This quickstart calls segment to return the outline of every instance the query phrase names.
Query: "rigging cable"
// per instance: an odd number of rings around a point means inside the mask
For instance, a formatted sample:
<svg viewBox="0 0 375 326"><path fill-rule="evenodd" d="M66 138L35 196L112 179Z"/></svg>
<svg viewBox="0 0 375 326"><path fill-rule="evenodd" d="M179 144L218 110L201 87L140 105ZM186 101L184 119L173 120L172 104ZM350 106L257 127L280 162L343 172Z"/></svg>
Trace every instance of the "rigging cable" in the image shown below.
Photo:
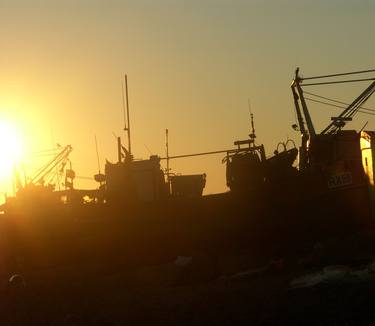
<svg viewBox="0 0 375 326"><path fill-rule="evenodd" d="M366 73L375 72L375 69L370 69L372 70L366 70L350 72L341 73L325 75L318 76L306 77L302 77L301 80L308 80L315 79L328 78L332 77L343 76L357 74L361 74Z"/></svg>
<svg viewBox="0 0 375 326"><path fill-rule="evenodd" d="M346 107L335 104L330 103L313 99L311 98L305 97L305 99L310 101L322 104L329 106L335 107L337 108L346 109ZM374 115L375 117L375 111L374 113L368 112L361 110L358 111L358 112L363 114Z"/></svg>
<svg viewBox="0 0 375 326"><path fill-rule="evenodd" d="M318 98L324 99L333 102L345 105L349 105L350 104L339 100L330 98L315 94L310 92L304 91L304 93L309 95L314 96ZM375 109L371 108L369 108L361 106L360 109L371 111L371 112L375 112Z"/></svg>
<svg viewBox="0 0 375 326"><path fill-rule="evenodd" d="M375 81L374 81L341 113L336 119L336 120L346 118L351 118L358 112L360 107L367 101L370 96L374 93L375 89ZM332 121L322 132L322 134L333 133L339 128L335 121Z"/></svg>
<svg viewBox="0 0 375 326"><path fill-rule="evenodd" d="M301 87L308 86L326 85L336 84L349 83L355 82L370 81L374 81L375 79L375 78L365 78L363 79L355 79L349 80L333 81L327 82L309 83L305 84L301 83L300 85Z"/></svg>

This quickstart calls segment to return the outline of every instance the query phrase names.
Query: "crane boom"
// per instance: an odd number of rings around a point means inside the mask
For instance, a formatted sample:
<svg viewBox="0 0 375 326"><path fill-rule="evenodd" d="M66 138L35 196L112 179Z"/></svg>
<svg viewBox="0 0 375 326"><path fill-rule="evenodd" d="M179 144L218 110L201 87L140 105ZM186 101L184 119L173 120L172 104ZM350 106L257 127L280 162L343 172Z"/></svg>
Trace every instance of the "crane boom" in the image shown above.
<svg viewBox="0 0 375 326"><path fill-rule="evenodd" d="M325 134L332 134L336 132L340 129L339 121L340 122L341 121L342 122L346 120L351 120L352 117L358 112L360 108L368 99L375 91L375 80L341 113L338 117L334 118L332 122L320 133Z"/></svg>
<svg viewBox="0 0 375 326"><path fill-rule="evenodd" d="M46 176L52 171L61 163L65 162L68 158L68 157L72 150L72 146L68 145L64 147L63 147L61 151L50 161L37 172L32 178L30 182L33 184L38 184L42 183Z"/></svg>
<svg viewBox="0 0 375 326"><path fill-rule="evenodd" d="M299 75L299 68L297 68L295 72L295 77L293 81L291 86L292 90L297 114L300 130L302 134L305 138L310 137L308 138L315 137L316 134L314 126L308 109L304 98L303 91L300 84L302 79ZM304 117L305 117L308 132L308 136L305 129L298 100L300 100Z"/></svg>

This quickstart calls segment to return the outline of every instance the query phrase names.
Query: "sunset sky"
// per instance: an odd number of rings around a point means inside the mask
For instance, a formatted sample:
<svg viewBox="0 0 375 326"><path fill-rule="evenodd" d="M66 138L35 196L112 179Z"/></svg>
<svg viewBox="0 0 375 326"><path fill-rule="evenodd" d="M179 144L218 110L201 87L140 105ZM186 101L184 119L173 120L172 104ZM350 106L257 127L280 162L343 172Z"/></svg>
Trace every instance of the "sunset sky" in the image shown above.
<svg viewBox="0 0 375 326"><path fill-rule="evenodd" d="M250 130L248 103L250 97L259 143L265 143L267 155L273 152L278 142L292 137L297 143L300 137L291 127L295 120L290 84L295 69L298 65L305 76L375 68L374 44L373 37L375 10L375 1L365 0L246 0L65 0L0 0L0 121L7 121L17 129L26 152L51 148L54 142L73 146L71 161L78 176L90 177L97 173L97 165L94 136L97 135L102 171L106 159L116 161L116 143L113 134L123 135L121 81L125 72L128 76L134 158L148 158L150 153L165 156L165 128L169 129L171 155L217 150L230 148L235 140L246 138ZM222 155L207 157L176 160L171 162L171 167L175 173L207 173L206 193L225 191L225 166L221 163ZM312 92L350 102L367 84L344 86L311 87ZM340 111L311 103L310 110L316 127L319 131L328 124L330 117ZM360 114L348 127L359 128L368 120L367 129L375 130L375 117ZM95 188L96 183L77 179L76 187ZM0 180L1 192L7 191L8 184ZM375 97L365 105L375 108Z"/></svg>

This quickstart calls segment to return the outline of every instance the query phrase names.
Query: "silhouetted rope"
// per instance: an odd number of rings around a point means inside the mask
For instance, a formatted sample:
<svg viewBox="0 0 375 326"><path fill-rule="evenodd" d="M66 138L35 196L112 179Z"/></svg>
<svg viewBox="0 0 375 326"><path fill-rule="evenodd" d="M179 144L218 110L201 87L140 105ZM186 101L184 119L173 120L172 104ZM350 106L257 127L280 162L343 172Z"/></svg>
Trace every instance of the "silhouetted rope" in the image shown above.
<svg viewBox="0 0 375 326"><path fill-rule="evenodd" d="M303 86L308 86L325 85L335 84L350 83L356 82L369 81L374 81L375 79L375 78L364 78L366 79L362 79L344 80L340 81L322 82L316 83L300 84L300 86L305 87Z"/></svg>
<svg viewBox="0 0 375 326"><path fill-rule="evenodd" d="M344 109L346 109L346 107L335 104L329 103L322 101L316 100L311 98L305 97L305 99L310 101L322 104L333 107ZM360 109L359 111L358 109L358 113L361 113L371 115L375 115L375 113L367 112Z"/></svg>
<svg viewBox="0 0 375 326"><path fill-rule="evenodd" d="M341 104L349 106L348 105L350 104L339 100L330 98L315 94L310 92L304 91L304 94L306 94L319 98L327 100L332 102ZM374 112L375 114L375 109L371 108L367 108L367 107L360 106L359 108L365 110L369 110L367 111Z"/></svg>
<svg viewBox="0 0 375 326"><path fill-rule="evenodd" d="M334 74L324 75L309 77L304 77L300 79L302 80L308 80L315 79L328 78L332 77L343 76L357 74L361 74L366 73L375 72L375 69L370 69L372 70L366 70L350 72L340 73Z"/></svg>

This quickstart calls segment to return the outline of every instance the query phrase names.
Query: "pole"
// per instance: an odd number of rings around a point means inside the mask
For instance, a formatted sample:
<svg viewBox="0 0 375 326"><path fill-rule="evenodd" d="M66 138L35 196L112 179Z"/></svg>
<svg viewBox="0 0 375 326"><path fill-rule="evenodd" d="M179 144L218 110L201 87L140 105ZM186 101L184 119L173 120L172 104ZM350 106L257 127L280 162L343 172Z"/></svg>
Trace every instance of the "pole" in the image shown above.
<svg viewBox="0 0 375 326"><path fill-rule="evenodd" d="M122 152L121 143L121 138L119 137L117 137L118 154L118 162L121 163L122 159L122 154L121 150Z"/></svg>
<svg viewBox="0 0 375 326"><path fill-rule="evenodd" d="M303 113L305 117L306 122L308 131L309 133L309 137L312 138L316 136L316 134L311 117L308 110L304 97L302 87L301 89L300 83L301 79L298 74L299 72L299 68L297 68L295 73L294 86L296 87L299 97L302 107Z"/></svg>
<svg viewBox="0 0 375 326"><path fill-rule="evenodd" d="M128 148L130 158L131 156L131 135L130 124L130 120L129 115L130 117L129 109L129 105L128 88L127 76L125 73L125 83L126 99L127 117L127 126L128 144Z"/></svg>
<svg viewBox="0 0 375 326"><path fill-rule="evenodd" d="M297 116L298 124L299 122L299 128L301 133L303 137L308 138L308 136L304 125L304 121L302 116L299 104L299 97L295 89L295 87L294 82L291 87L293 95L294 102Z"/></svg>
<svg viewBox="0 0 375 326"><path fill-rule="evenodd" d="M302 136L302 142L300 150L299 167L302 171L307 165L307 146L308 134L305 128L304 122L300 108L299 103L299 97L295 89L295 85L293 81L293 83L291 86L296 111L297 115L297 119L299 124L299 129Z"/></svg>
<svg viewBox="0 0 375 326"><path fill-rule="evenodd" d="M99 174L101 173L100 164L99 155L98 148L97 139L96 135L94 135L95 139L96 153L97 157L97 161Z"/></svg>
<svg viewBox="0 0 375 326"><path fill-rule="evenodd" d="M127 135L127 130L126 113L125 98L124 83L125 82L121 81L122 95L122 104L123 114L124 134L125 138Z"/></svg>
<svg viewBox="0 0 375 326"><path fill-rule="evenodd" d="M168 129L166 129L166 152L167 168L167 180L169 184L170 179L170 175L169 171L170 173L169 162L169 144Z"/></svg>

